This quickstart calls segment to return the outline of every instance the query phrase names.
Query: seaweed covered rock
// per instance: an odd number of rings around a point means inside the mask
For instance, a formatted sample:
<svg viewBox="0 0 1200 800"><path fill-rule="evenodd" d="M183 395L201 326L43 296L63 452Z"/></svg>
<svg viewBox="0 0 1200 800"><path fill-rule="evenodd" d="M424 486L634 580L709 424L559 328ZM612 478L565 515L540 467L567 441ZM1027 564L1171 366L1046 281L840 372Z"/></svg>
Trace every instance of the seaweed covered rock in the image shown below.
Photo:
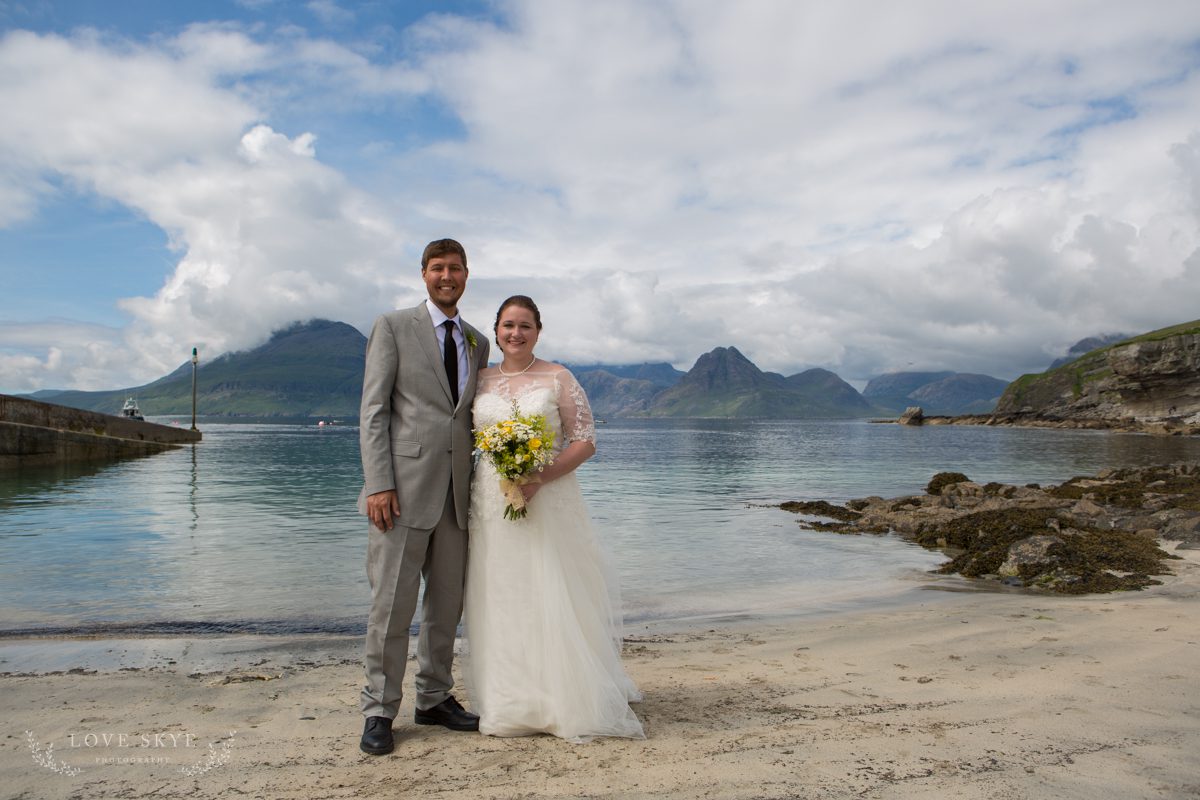
<svg viewBox="0 0 1200 800"><path fill-rule="evenodd" d="M1073 594L1138 589L1160 582L1152 576L1168 574L1167 561L1174 558L1157 545L1158 538L1177 541L1179 548L1200 548L1200 464L1171 465L1103 471L1096 476L1078 476L1058 486L977 484L961 473L945 472L934 475L924 494L893 498L871 497L849 501L844 508L824 501L783 504L783 508L836 521L828 522L800 521L808 529L855 533L895 533L922 546L944 550L951 559L937 570Z"/></svg>
<svg viewBox="0 0 1200 800"><path fill-rule="evenodd" d="M1164 562L1171 557L1152 540L1134 533L1080 524L1078 520L1067 517L1073 525L1065 527L1061 509L1010 509L975 513L923 530L915 540L927 546L936 546L940 540L961 551L938 569L944 573L957 573L969 577L1017 577L1025 585L1042 587L1073 594L1143 588L1148 585L1161 583L1150 576L1169 574Z"/></svg>
<svg viewBox="0 0 1200 800"><path fill-rule="evenodd" d="M780 504L780 508L787 511L824 517L845 522L858 519L862 513L846 507L834 505L826 501L790 501Z"/></svg>
<svg viewBox="0 0 1200 800"><path fill-rule="evenodd" d="M941 472L934 475L926 487L926 493L932 495L939 495L945 487L958 483L965 482L970 480L965 474L958 472Z"/></svg>
<svg viewBox="0 0 1200 800"><path fill-rule="evenodd" d="M1001 578L1023 578L1023 572L1030 568L1041 569L1048 565L1056 566L1059 560L1052 552L1054 546L1063 544L1063 540L1057 536L1049 534L1036 534L1014 542L1009 548L1007 560L996 571Z"/></svg>

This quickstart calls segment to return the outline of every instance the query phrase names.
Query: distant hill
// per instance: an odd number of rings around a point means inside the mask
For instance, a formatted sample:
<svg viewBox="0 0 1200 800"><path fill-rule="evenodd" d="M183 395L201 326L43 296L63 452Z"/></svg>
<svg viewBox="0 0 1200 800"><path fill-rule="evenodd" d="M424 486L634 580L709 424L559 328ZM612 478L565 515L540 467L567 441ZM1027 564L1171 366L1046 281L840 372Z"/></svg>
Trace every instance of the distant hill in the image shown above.
<svg viewBox="0 0 1200 800"><path fill-rule="evenodd" d="M1047 371L1053 370L1072 362L1090 352L1105 346L1129 339L1133 335L1126 333L1109 333L1082 339L1070 347L1066 355L1053 361Z"/></svg>
<svg viewBox="0 0 1200 800"><path fill-rule="evenodd" d="M991 412L1007 385L1007 382L985 375L948 372L898 372L878 376L869 381L862 394L864 398L876 406L891 412L900 413L910 406L921 406L926 414L941 415L978 414Z"/></svg>
<svg viewBox="0 0 1200 800"><path fill-rule="evenodd" d="M941 372L899 372L889 373L872 378L862 392L863 397L877 406L898 413L902 412L908 407L916 404L910 395L924 386L952 377L955 373L947 371Z"/></svg>
<svg viewBox="0 0 1200 800"><path fill-rule="evenodd" d="M1005 381L982 374L958 373L944 379L923 386L913 392L911 396L916 403L931 414L976 414L987 413L994 409L1007 384Z"/></svg>
<svg viewBox="0 0 1200 800"><path fill-rule="evenodd" d="M594 414L601 418L645 415L655 395L678 382L686 374L665 363L644 363L633 365L583 365L567 364L586 392Z"/></svg>
<svg viewBox="0 0 1200 800"><path fill-rule="evenodd" d="M587 365L565 364L577 378L582 374L599 371L606 372L617 378L638 381L643 381L657 388L666 388L674 385L686 374L665 362L648 362L639 364L627 365L609 365L603 364Z"/></svg>
<svg viewBox="0 0 1200 800"><path fill-rule="evenodd" d="M876 411L859 393L834 374L825 370L813 369L788 377L762 371L734 347L719 347L700 357L692 369L673 386L656 395L645 412L650 416L679 417L721 417L794 419L801 418L848 418L869 416Z"/></svg>
<svg viewBox="0 0 1200 800"><path fill-rule="evenodd" d="M1179 420L1200 424L1200 320L1194 320L1100 347L1069 363L1044 373L1025 375L1009 385L996 408L996 413L1075 422L1088 421L1116 426L1132 420L1139 423Z"/></svg>
<svg viewBox="0 0 1200 800"><path fill-rule="evenodd" d="M604 369L591 369L584 372L574 372L587 395L594 415L601 418L645 415L653 399L663 388L650 381L620 377Z"/></svg>
<svg viewBox="0 0 1200 800"><path fill-rule="evenodd" d="M855 389L833 372L818 368L813 368L785 378L785 386L797 395L802 402L803 417L862 417L875 415L879 411Z"/></svg>
<svg viewBox="0 0 1200 800"><path fill-rule="evenodd" d="M344 323L321 320L297 323L275 332L267 343L248 351L224 354L208 362L202 360L197 370L197 407L200 415L287 416L357 416L360 402L366 339L358 330ZM191 414L192 366L188 360L172 373L149 384L112 391L44 391L29 396L72 407L118 414L126 398L133 395L146 416Z"/></svg>

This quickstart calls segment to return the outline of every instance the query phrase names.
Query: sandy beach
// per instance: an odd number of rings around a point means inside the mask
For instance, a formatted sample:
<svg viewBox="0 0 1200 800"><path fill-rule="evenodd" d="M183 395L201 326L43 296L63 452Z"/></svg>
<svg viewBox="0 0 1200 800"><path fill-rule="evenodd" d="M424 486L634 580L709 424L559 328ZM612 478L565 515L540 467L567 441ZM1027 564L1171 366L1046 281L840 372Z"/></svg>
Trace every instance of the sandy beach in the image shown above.
<svg viewBox="0 0 1200 800"><path fill-rule="evenodd" d="M1072 597L985 591L925 592L913 603L887 610L628 635L626 665L646 695L638 710L649 737L644 741L606 740L574 745L549 737L497 739L414 725L406 698L394 754L373 759L358 752L360 668L354 640L314 641L302 648L261 640L7 641L0 648L4 728L0 781L4 798L182 797L345 798L848 798L852 797L1061 798L1181 798L1200 796L1200 553L1182 551L1165 583L1142 592ZM29 669L39 659L57 672ZM73 659L96 667L69 670Z"/></svg>

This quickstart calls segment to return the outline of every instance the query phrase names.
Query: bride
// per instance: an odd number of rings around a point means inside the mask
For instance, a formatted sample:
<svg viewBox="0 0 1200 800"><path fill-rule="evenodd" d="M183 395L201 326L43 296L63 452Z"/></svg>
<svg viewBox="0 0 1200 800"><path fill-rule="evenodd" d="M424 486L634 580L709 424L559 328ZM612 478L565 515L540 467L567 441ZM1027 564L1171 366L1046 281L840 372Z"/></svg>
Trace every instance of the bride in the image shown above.
<svg viewBox="0 0 1200 800"><path fill-rule="evenodd" d="M611 580L573 471L596 452L594 424L584 391L565 367L538 359L533 352L542 327L538 308L530 298L519 295L505 300L498 311L494 335L503 355L502 364L482 370L472 412L477 430L511 417L515 400L522 415L543 414L555 435L555 460L522 487L529 515L513 522L502 517L506 502L490 460L481 458L472 483L470 509L470 550L463 616L467 642L464 672L473 710L480 715L479 732L504 737L546 732L576 742L598 735L644 738L642 726L628 704L641 697L620 663L621 623L615 580Z"/></svg>

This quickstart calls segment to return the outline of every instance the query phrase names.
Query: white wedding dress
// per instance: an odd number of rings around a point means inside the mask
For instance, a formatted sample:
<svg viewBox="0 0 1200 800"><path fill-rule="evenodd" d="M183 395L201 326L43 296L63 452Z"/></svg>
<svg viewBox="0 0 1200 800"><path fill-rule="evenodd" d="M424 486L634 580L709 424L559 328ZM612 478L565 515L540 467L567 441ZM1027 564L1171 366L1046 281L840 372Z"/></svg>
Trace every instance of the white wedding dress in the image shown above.
<svg viewBox="0 0 1200 800"><path fill-rule="evenodd" d="M599 546L574 472L544 485L529 503L527 517L513 522L502 517L506 503L494 468L486 457L479 460L472 482L469 533L470 548L463 617L467 643L463 672L473 711L480 715L480 732L503 737L547 733L578 742L594 736L645 737L640 723L628 703L641 697L620 663L621 623L617 586ZM482 373L473 408L476 429L512 417L514 399L522 415L543 414L556 434L556 453L575 440L595 440L594 424L584 392L568 370L552 363L537 362L533 369L516 377L505 377L493 369Z"/></svg>

